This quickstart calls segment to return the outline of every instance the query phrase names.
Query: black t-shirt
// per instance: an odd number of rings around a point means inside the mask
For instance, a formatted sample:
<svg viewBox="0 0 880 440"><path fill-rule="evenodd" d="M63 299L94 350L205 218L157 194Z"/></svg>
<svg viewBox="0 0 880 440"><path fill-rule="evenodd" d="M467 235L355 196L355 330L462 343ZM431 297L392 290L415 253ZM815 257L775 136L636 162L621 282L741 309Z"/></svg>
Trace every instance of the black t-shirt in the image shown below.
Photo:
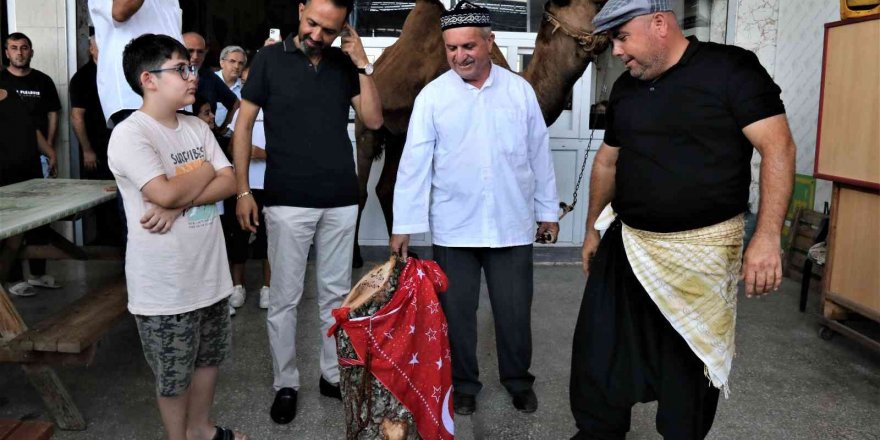
<svg viewBox="0 0 880 440"><path fill-rule="evenodd" d="M37 144L36 128L32 122L24 104L18 96L12 91L7 89L7 97L0 102L0 132L2 136L0 143L0 187L30 179L43 177Z"/></svg>
<svg viewBox="0 0 880 440"><path fill-rule="evenodd" d="M266 139L267 166L265 176L265 204L317 208L329 208L358 204L358 186L351 142L347 133L348 116L352 97L360 94L358 73L350 58L337 48L326 48L317 69L311 66L309 59L294 44L291 36L284 41L262 49L255 58L247 82L242 91L242 97L263 108Z"/></svg>
<svg viewBox="0 0 880 440"><path fill-rule="evenodd" d="M79 69L71 79L69 87L71 107L85 109L85 122L88 139L98 158L100 167L106 168L107 148L110 132L106 125L98 93L96 81L97 66L91 61Z"/></svg>
<svg viewBox="0 0 880 440"><path fill-rule="evenodd" d="M15 76L7 70L0 71L0 86L9 91L15 91L21 99L36 126L44 135L48 135L48 112L61 111L61 103L55 85L50 77L33 68L30 73L23 77Z"/></svg>
<svg viewBox="0 0 880 440"><path fill-rule="evenodd" d="M213 108L216 108L217 103L222 103L226 109L232 109L238 98L223 81L215 74L213 70L205 66L199 70L199 79L196 93L201 96L212 105Z"/></svg>
<svg viewBox="0 0 880 440"><path fill-rule="evenodd" d="M626 72L616 81L609 100L608 122L604 143L620 148L616 169L615 193L612 205L624 223L634 228L660 232L682 231L712 225L731 218L747 209L750 180L750 165L753 147L741 130L749 124L785 112L779 89L753 53L739 47L700 42L691 37L690 43L679 63L653 81L638 80Z"/></svg>

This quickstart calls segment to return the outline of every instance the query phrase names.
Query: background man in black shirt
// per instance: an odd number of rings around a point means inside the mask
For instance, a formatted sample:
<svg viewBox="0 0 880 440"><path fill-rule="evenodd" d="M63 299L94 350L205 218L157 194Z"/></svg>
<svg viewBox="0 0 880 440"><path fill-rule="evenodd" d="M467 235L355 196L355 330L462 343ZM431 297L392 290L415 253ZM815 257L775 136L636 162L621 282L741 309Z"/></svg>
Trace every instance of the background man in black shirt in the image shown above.
<svg viewBox="0 0 880 440"><path fill-rule="evenodd" d="M61 104L53 80L46 74L30 67L34 52L30 38L23 34L17 32L9 35L4 44L5 53L10 63L5 71L0 71L0 83L9 90L15 91L24 103L34 123L54 150Z"/></svg>
<svg viewBox="0 0 880 440"><path fill-rule="evenodd" d="M275 423L289 423L296 415L297 390L300 384L295 345L297 306L302 295L308 252L313 240L315 245L319 310L322 340L320 391L325 396L340 398L338 386L339 375L335 339L325 335L334 321L331 314L351 288L351 263L358 199L358 188L352 145L347 132L349 109L352 105L365 126L375 130L383 124L381 104L371 76L372 68L359 37L345 21L353 6L353 0L310 0L299 6L300 21L298 32L279 43L264 47L255 58L242 94L242 103L233 136L233 151L238 189L236 214L243 229L256 232L258 213L249 185L249 167L254 121L262 108L264 116L267 160L264 187L265 213L270 264L273 269L267 316L270 345L273 360L275 397L270 414ZM330 46L343 31L341 50Z"/></svg>
<svg viewBox="0 0 880 440"><path fill-rule="evenodd" d="M0 72L0 86L16 93L23 103L29 114L33 123L45 138L52 152L51 156L44 154L45 166L43 170L44 176L56 176L55 155L55 141L61 104L54 83L48 75L30 67L34 52L31 40L23 33L14 33L9 35L4 44L5 53L10 63L5 71ZM46 260L29 260L30 274L28 281L33 286L52 288L60 287L51 275L46 275ZM49 230L47 226L28 232L25 239L31 244L44 244L48 242Z"/></svg>
<svg viewBox="0 0 880 440"><path fill-rule="evenodd" d="M795 150L778 89L753 53L740 48L685 39L667 0L610 0L593 20L597 32L611 30L614 53L629 70L616 81L609 100L608 128L592 169L589 207L583 251L583 269L588 279L574 337L571 382L571 405L579 431L576 439L623 439L629 429L631 406L636 403L658 400L657 429L665 438L703 439L711 428L721 388L726 390L733 353L738 276L745 279L746 296L760 296L778 288L781 281L780 234L793 183ZM762 155L758 227L742 261L743 213L747 210L750 160L754 148ZM601 240L596 223L608 203L619 218L613 221L608 208L601 222L608 228Z"/></svg>
<svg viewBox="0 0 880 440"><path fill-rule="evenodd" d="M70 122L79 143L82 158L81 177L91 179L114 179L107 165L107 145L110 133L105 121L97 89L97 70L98 50L93 34L89 38L89 48L90 60L75 73L70 82L70 93L71 107Z"/></svg>

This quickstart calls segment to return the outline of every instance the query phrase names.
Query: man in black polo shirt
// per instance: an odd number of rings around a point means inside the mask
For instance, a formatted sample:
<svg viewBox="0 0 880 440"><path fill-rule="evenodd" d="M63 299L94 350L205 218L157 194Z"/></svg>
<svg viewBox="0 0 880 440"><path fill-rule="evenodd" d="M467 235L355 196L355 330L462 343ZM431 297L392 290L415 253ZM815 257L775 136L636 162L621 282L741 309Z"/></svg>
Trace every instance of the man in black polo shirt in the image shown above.
<svg viewBox="0 0 880 440"><path fill-rule="evenodd" d="M726 392L733 354L738 278L744 277L746 296L760 296L777 289L781 281L780 233L793 182L795 150L778 88L751 51L684 38L667 0L610 0L593 20L597 32L610 30L615 54L629 69L616 81L609 100L608 128L592 169L589 209L583 251L583 269L588 279L574 336L570 398L579 433L574 439L623 439L629 429L631 408L634 403L658 400L657 429L666 439L703 439L714 420L720 389ZM743 257L743 214L747 209L753 148L762 155L758 228ZM607 229L600 241L598 229Z"/></svg>
<svg viewBox="0 0 880 440"><path fill-rule="evenodd" d="M295 345L297 306L301 298L309 248L313 240L315 245L319 311L322 337L320 392L326 396L339 398L338 382L339 378L335 339L325 334L334 322L330 311L339 305L351 286L351 265L358 199L358 189L352 145L347 132L349 106L353 107L367 128L378 129L382 124L381 104L371 76L372 69L359 38L345 20L353 5L353 0L309 0L299 6L300 19L298 33L277 44L265 47L257 54L242 92L242 102L233 136L233 151L238 189L237 216L243 229L256 232L257 210L249 188L248 170L254 121L262 108L264 116L267 160L264 191L269 260L273 271L267 320L273 362L275 398L269 415L277 423L289 423L296 415L296 395L300 384ZM338 35L342 37L341 50L330 46Z"/></svg>

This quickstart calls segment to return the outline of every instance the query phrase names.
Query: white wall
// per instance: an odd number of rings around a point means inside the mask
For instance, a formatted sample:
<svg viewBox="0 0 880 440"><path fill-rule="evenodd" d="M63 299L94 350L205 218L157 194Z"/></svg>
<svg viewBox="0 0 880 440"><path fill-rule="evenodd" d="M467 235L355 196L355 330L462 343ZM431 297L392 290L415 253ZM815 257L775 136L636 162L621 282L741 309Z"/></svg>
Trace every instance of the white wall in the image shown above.
<svg viewBox="0 0 880 440"><path fill-rule="evenodd" d="M710 41L723 44L726 42L728 23L728 11L729 5L728 0L715 0L712 4L710 22Z"/></svg>
<svg viewBox="0 0 880 440"><path fill-rule="evenodd" d="M776 54L777 22L779 0L737 0L736 18L734 44L754 52L772 77L774 75L775 59ZM757 213L759 202L759 185L760 155L755 150L752 160L752 179L750 187L750 208L753 213Z"/></svg>
<svg viewBox="0 0 880 440"><path fill-rule="evenodd" d="M783 91L782 95L794 139L798 146L796 173L812 175L815 150L824 30L823 24L839 20L839 2L830 0L737 0L734 44L753 51ZM752 164L753 177L751 190L752 212L757 210L760 157L755 153ZM815 210L821 210L825 202L830 200L830 182L817 180Z"/></svg>
<svg viewBox="0 0 880 440"><path fill-rule="evenodd" d="M824 23L836 21L840 19L838 2L823 0L800 0L796 2L786 1L780 2L777 38L777 54L775 58L775 79L782 89L788 117L794 139L798 148L796 173L812 175L815 155L824 36ZM817 180L815 209L821 212L825 201L830 201L831 185L829 181Z"/></svg>

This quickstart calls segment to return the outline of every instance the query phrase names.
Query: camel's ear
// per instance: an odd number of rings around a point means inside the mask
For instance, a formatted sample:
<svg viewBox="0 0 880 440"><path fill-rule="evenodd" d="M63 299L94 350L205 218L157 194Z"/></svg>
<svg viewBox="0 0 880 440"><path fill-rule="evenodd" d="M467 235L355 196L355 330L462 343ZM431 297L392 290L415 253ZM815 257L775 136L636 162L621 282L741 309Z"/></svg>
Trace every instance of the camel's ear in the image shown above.
<svg viewBox="0 0 880 440"><path fill-rule="evenodd" d="M548 3L552 3L558 7L566 7L570 5L571 1L572 0L548 0ZM545 4L545 8L546 10L546 6Z"/></svg>

